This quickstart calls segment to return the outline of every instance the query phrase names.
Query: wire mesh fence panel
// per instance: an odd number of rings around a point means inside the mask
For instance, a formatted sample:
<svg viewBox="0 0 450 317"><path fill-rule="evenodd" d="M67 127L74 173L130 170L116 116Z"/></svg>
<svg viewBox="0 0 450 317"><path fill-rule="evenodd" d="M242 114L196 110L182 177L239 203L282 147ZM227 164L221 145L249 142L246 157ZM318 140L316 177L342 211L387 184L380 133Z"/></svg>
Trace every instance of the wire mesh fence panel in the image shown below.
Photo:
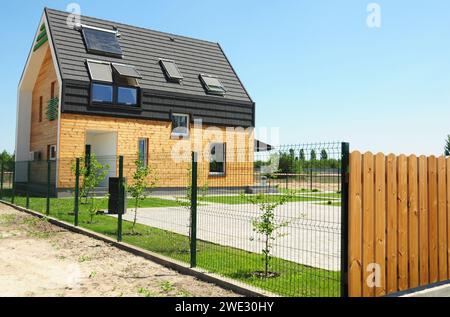
<svg viewBox="0 0 450 317"><path fill-rule="evenodd" d="M191 159L189 155L179 155L174 159L171 152L156 152L149 155L148 159L141 160L136 156L124 156L124 174L127 180L127 212L124 216L124 233L123 240L148 250L159 253L177 260L189 263L190 259L190 196ZM146 175L144 185L138 180L143 171ZM145 188L144 193L139 193L140 186Z"/></svg>
<svg viewBox="0 0 450 317"><path fill-rule="evenodd" d="M77 209L77 225L137 246L235 280L240 283L257 287L276 294L287 296L340 296L341 288L341 171L341 143L316 144L285 146L254 153L252 148L238 149L214 142L202 153L197 153L195 165L190 151L167 152L157 149L151 152L143 146L138 154L121 157L89 155L81 158L77 175L76 158L62 158L57 161L40 161L16 162L15 167L4 165L2 198L16 204L74 224ZM126 190L125 215L118 217L120 196L119 175L123 175ZM77 178L79 189L75 190Z"/></svg>
<svg viewBox="0 0 450 317"><path fill-rule="evenodd" d="M341 178L340 173L341 143L285 146L269 151L257 153L243 161L236 160L240 153L225 151L225 155L214 153L218 149L212 149L210 159L201 165L199 173L208 181L204 185L205 190L199 197L200 204L198 208L198 265L209 270L264 289L271 292L288 296L340 296L340 190ZM215 161L218 157L225 163Z"/></svg>

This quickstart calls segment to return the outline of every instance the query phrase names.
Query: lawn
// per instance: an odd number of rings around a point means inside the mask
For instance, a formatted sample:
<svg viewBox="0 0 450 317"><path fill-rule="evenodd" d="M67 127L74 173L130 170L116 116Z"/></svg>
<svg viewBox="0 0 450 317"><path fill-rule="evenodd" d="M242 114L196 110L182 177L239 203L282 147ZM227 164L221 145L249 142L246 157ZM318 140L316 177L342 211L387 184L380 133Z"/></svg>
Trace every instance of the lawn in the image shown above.
<svg viewBox="0 0 450 317"><path fill-rule="evenodd" d="M305 266L285 260L274 258L271 265L271 271L279 273L278 277L268 279L257 277L252 273L263 269L262 255L198 240L197 258L198 266L210 272L234 279L247 284L253 285L274 293L284 296L306 297L339 296L340 282L340 273ZM132 224L125 221L123 225L124 242L188 263L190 258L189 237L167 231L138 224L136 228L137 234L131 234ZM117 234L117 219L104 215L96 216L93 223L89 223L89 217L86 206L81 203L79 219L80 226L114 238ZM51 209L50 216L73 224L73 199L51 199ZM145 201L145 207L164 207L177 206L177 202L156 198L150 198ZM41 213L45 212L46 200L42 198L32 198L30 202L30 208ZM25 197L16 197L15 204L25 206ZM107 199L100 199L100 206L107 207ZM220 196L212 198L220 201ZM133 202L129 201L130 208ZM226 196L227 200L231 196Z"/></svg>

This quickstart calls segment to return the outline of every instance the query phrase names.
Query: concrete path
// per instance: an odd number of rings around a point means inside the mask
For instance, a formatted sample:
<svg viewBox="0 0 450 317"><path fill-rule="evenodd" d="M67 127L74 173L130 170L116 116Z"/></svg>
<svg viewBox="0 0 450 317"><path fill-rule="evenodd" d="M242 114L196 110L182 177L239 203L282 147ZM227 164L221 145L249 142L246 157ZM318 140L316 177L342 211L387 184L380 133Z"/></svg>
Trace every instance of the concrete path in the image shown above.
<svg viewBox="0 0 450 317"><path fill-rule="evenodd" d="M292 202L278 208L275 213L278 221L287 223L286 227L279 230L281 236L275 240L272 252L273 256L309 266L328 270L339 271L340 267L340 207L327 206L304 202ZM198 239L253 252L260 253L264 246L263 237L253 232L252 221L261 214L258 208L252 205L203 204L198 209ZM189 236L190 211L180 207L171 208L146 208L138 210L138 223ZM123 219L133 221L134 211L130 209Z"/></svg>
<svg viewBox="0 0 450 317"><path fill-rule="evenodd" d="M450 297L450 284L445 284L447 285L443 285L436 287L420 291L403 296L404 297Z"/></svg>

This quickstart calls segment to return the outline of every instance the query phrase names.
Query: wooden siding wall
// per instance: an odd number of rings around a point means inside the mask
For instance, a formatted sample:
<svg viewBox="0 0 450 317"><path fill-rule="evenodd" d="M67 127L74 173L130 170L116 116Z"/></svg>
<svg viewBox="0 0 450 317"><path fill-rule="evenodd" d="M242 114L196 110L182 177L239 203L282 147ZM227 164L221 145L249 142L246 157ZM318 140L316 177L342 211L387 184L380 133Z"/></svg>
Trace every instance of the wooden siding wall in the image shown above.
<svg viewBox="0 0 450 317"><path fill-rule="evenodd" d="M59 174L58 187L62 189L69 189L74 187L74 179L71 168L74 158L84 156L87 132L91 131L112 132L117 132L117 145L116 154L125 156L125 176L129 181L135 169L134 163L138 154L138 139L143 138L149 139L149 165L154 169L159 179L156 187L179 187L186 186L186 179L190 163L175 163L171 157L174 146L180 141L171 139L171 122L104 117L68 114L62 114L61 120L59 164ZM226 161L226 177L209 178L209 164L199 163L200 184L207 184L213 187L222 187L226 186L237 187L253 185L253 159L254 141L253 134L245 130L227 133L225 143L231 137L237 145L238 140L245 140L245 148L238 148L241 155L243 151L249 159L243 163ZM227 159L238 151L236 146L227 146ZM204 138L201 143L203 148L209 148L209 138ZM184 142L188 145L191 141L195 147L196 141L192 138ZM197 135L195 129L191 127L191 136ZM223 127L221 133L226 132ZM204 125L203 130L209 127Z"/></svg>
<svg viewBox="0 0 450 317"><path fill-rule="evenodd" d="M48 101L51 99L51 91L52 83L55 82L55 95L59 90L56 72L55 73L54 65L48 44L47 44L39 49L46 49L47 51L43 62L33 91L32 100L31 133L30 151L41 152L42 160L47 160L47 145L56 145L57 143L58 120L53 121L49 121L45 115ZM40 97L42 97L42 122L39 122L40 104Z"/></svg>
<svg viewBox="0 0 450 317"><path fill-rule="evenodd" d="M450 158L430 156L401 156L353 152L350 157L349 220L349 295L355 297L368 297L381 296L450 279ZM368 282L380 282L376 287L371 287ZM379 275L372 274L379 268ZM374 267L374 263L379 267Z"/></svg>

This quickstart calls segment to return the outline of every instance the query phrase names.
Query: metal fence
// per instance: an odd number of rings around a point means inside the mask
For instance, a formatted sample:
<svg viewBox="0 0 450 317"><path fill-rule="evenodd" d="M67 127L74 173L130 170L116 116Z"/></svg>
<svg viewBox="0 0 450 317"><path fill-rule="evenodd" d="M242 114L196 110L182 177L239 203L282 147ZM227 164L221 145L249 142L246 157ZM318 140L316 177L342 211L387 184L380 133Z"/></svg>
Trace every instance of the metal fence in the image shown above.
<svg viewBox="0 0 450 317"><path fill-rule="evenodd" d="M15 168L9 169L2 164L1 199L101 233L202 269L281 296L307 297L346 296L345 273L341 267L346 267L346 225L346 202L347 188L345 176L348 157L348 145L344 143L322 143L278 147L265 152L219 148L203 153L168 153L156 151L143 159L137 156L70 158L47 162L15 162ZM124 205L127 213L109 214L117 195L117 206ZM126 188L126 201L121 202L119 192Z"/></svg>

